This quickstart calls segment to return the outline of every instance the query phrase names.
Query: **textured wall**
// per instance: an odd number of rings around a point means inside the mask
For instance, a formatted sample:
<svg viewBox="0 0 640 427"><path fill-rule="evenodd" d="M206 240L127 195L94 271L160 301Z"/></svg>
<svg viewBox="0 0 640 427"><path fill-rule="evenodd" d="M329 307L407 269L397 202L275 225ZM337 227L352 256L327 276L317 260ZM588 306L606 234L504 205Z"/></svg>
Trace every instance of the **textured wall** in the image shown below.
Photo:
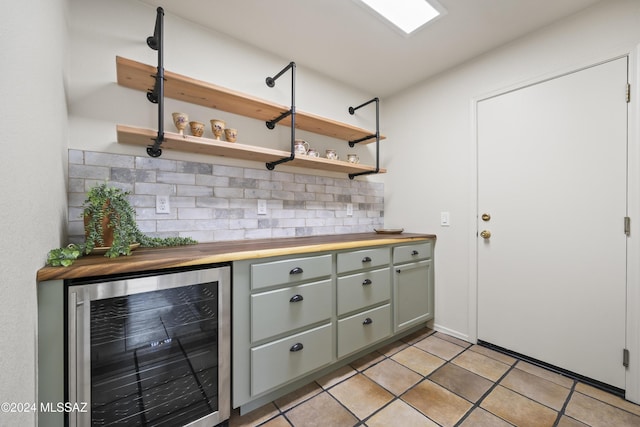
<svg viewBox="0 0 640 427"><path fill-rule="evenodd" d="M278 237L286 237L366 232L383 227L384 213L384 188L382 183L337 178L224 165L77 150L69 150L69 236L71 241L83 241L82 205L88 189L95 184L107 181L130 192L140 230L148 234L158 236L189 236L201 242ZM155 209L157 195L170 195L170 214L158 214ZM257 203L258 199L267 200L267 215L257 215ZM353 216L347 216L347 204L353 205Z"/></svg>

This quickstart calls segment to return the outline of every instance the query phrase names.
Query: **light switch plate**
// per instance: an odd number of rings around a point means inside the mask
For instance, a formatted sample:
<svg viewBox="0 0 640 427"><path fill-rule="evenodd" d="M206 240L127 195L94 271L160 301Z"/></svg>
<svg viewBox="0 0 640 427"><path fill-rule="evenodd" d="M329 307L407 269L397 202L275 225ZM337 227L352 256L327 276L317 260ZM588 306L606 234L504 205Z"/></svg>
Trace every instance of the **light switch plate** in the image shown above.
<svg viewBox="0 0 640 427"><path fill-rule="evenodd" d="M267 201L262 199L259 199L257 202L257 214L260 215L266 215L267 213Z"/></svg>
<svg viewBox="0 0 640 427"><path fill-rule="evenodd" d="M443 226L450 226L450 213L448 212L441 212L441 218L440 225Z"/></svg>
<svg viewBox="0 0 640 427"><path fill-rule="evenodd" d="M346 215L349 216L353 216L353 204L348 202L346 210Z"/></svg>

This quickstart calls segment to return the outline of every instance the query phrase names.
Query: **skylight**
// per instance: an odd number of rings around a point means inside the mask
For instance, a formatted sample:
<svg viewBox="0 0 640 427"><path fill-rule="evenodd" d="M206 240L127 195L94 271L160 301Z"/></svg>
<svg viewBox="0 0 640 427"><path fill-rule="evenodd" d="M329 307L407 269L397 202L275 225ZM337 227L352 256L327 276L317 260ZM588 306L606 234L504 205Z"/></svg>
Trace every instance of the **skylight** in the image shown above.
<svg viewBox="0 0 640 427"><path fill-rule="evenodd" d="M440 12L426 0L360 0L384 18L408 35L422 26L440 15Z"/></svg>

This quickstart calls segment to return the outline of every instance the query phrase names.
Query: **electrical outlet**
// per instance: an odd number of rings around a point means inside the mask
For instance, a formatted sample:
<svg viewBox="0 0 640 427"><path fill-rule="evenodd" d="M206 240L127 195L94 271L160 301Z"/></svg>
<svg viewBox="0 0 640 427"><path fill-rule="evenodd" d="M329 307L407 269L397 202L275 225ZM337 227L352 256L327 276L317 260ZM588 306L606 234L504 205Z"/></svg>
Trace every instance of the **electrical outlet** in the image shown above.
<svg viewBox="0 0 640 427"><path fill-rule="evenodd" d="M169 214L170 212L170 205L169 196L167 195L157 195L156 198L156 213L159 214Z"/></svg>
<svg viewBox="0 0 640 427"><path fill-rule="evenodd" d="M260 215L266 215L267 213L267 202L268 201L259 199L257 202L257 214Z"/></svg>
<svg viewBox="0 0 640 427"><path fill-rule="evenodd" d="M450 226L450 216L449 212L441 212L441 218L440 225L443 226Z"/></svg>
<svg viewBox="0 0 640 427"><path fill-rule="evenodd" d="M346 215L349 216L353 216L353 204L348 202L346 210Z"/></svg>

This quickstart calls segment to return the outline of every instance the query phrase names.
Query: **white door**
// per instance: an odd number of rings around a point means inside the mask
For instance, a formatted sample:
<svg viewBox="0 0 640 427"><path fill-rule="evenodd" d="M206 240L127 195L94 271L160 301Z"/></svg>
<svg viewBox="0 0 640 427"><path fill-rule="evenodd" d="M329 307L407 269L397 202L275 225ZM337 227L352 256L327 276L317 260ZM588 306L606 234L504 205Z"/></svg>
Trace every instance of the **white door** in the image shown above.
<svg viewBox="0 0 640 427"><path fill-rule="evenodd" d="M619 388L625 389L625 373L621 355L625 345L626 249L623 219L626 215L627 105L625 94L627 82L627 61L625 57L480 101L477 106L478 128L478 339L522 354ZM484 238L479 233L488 230L492 236ZM482 214L489 214L491 219L483 220Z"/></svg>

